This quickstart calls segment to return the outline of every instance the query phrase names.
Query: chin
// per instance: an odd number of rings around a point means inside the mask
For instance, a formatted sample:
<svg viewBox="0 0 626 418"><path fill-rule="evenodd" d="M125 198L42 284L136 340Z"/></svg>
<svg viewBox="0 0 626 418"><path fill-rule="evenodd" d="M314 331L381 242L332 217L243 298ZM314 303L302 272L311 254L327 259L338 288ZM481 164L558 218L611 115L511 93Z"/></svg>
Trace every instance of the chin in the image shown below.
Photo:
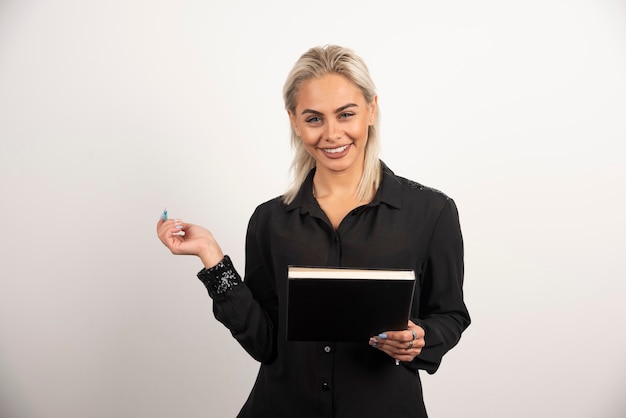
<svg viewBox="0 0 626 418"><path fill-rule="evenodd" d="M331 162L326 161L323 165L327 170L338 172L345 171L355 166L356 165L355 161L346 161L342 159L338 160L330 161Z"/></svg>

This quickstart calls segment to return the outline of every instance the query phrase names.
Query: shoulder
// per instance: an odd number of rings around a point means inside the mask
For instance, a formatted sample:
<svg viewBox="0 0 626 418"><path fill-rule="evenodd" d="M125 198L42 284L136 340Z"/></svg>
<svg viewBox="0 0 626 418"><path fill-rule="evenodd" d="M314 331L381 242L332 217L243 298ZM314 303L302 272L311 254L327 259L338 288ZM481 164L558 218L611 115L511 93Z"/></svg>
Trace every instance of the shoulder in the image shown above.
<svg viewBox="0 0 626 418"><path fill-rule="evenodd" d="M407 216L414 221L433 226L438 225L447 228L451 231L456 231L460 230L459 221L459 213L455 201L445 193L439 190L400 176L393 175L392 181L396 183L396 187L399 191L398 205L397 208Z"/></svg>
<svg viewBox="0 0 626 418"><path fill-rule="evenodd" d="M273 198L258 205L254 210L253 217L259 217L261 218L274 216L279 213L284 213L287 207L283 200L283 196L282 195Z"/></svg>
<svg viewBox="0 0 626 418"><path fill-rule="evenodd" d="M384 165L383 172L383 198L392 199L394 195L401 199L401 206L408 204L412 206L416 204L423 205L433 205L442 207L453 200L448 195L441 191L405 177L397 175Z"/></svg>
<svg viewBox="0 0 626 418"><path fill-rule="evenodd" d="M396 176L397 180L401 185L405 193L418 195L423 198L428 198L436 200L445 201L450 200L449 196L443 192L437 189L422 184L416 181L405 178L404 177Z"/></svg>
<svg viewBox="0 0 626 418"><path fill-rule="evenodd" d="M272 219L281 213L285 213L285 209L286 205L283 203L282 196L279 196L262 203L257 206L251 216L248 223L248 233L258 233L267 227Z"/></svg>

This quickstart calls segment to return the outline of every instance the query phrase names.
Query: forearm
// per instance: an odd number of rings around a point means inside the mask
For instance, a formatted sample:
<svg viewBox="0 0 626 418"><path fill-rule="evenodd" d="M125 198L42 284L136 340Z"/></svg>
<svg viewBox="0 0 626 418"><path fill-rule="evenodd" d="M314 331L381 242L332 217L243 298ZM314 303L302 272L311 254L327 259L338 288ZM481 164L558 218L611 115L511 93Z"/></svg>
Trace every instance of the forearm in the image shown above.
<svg viewBox="0 0 626 418"><path fill-rule="evenodd" d="M213 309L216 319L226 326L244 349L256 360L262 362L269 362L275 357L275 327L269 315L254 298L250 290L235 269L229 257L225 255L222 260L212 267L201 270L198 274L198 278L202 281L213 301Z"/></svg>
<svg viewBox="0 0 626 418"><path fill-rule="evenodd" d="M420 355L415 358L412 364L416 369L421 369L425 370L430 374L434 373L438 368L444 355L459 342L462 332L470 325L470 317L466 310L461 312L442 313L429 315L423 318L416 318L412 320L419 324L425 331L425 345L422 349Z"/></svg>
<svg viewBox="0 0 626 418"><path fill-rule="evenodd" d="M417 317L414 321L422 324L426 331L425 340L426 344L421 353L414 362L415 366L431 373L436 371L444 355L459 342L462 332L470 325L470 317L464 301L463 290L464 267L463 256L463 244L457 211L453 201L449 200L447 205L441 213L437 224L433 232L428 259L424 267L419 298L414 301L414 306L420 307L412 313Z"/></svg>

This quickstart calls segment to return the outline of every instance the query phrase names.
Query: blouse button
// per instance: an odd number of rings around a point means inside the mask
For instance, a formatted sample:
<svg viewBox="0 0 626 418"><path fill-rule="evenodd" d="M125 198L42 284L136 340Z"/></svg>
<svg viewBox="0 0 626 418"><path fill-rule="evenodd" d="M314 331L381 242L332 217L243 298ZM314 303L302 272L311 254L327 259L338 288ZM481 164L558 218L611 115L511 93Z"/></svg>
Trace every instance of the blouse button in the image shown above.
<svg viewBox="0 0 626 418"><path fill-rule="evenodd" d="M324 349L325 352L328 353L331 351L331 347L329 346L325 346Z"/></svg>
<svg viewBox="0 0 626 418"><path fill-rule="evenodd" d="M322 382L322 390L327 391L330 389L330 385L328 383L324 382L323 384Z"/></svg>

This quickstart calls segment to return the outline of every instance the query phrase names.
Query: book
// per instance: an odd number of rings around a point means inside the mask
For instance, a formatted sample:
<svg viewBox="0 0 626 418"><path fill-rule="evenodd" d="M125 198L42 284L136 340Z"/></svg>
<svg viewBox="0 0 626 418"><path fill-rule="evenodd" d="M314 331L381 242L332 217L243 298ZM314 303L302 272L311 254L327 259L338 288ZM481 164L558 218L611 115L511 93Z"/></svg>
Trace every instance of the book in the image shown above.
<svg viewBox="0 0 626 418"><path fill-rule="evenodd" d="M316 267L288 266L287 341L367 342L369 338L385 331L402 330L407 329L415 284L414 270L359 269Z"/></svg>

